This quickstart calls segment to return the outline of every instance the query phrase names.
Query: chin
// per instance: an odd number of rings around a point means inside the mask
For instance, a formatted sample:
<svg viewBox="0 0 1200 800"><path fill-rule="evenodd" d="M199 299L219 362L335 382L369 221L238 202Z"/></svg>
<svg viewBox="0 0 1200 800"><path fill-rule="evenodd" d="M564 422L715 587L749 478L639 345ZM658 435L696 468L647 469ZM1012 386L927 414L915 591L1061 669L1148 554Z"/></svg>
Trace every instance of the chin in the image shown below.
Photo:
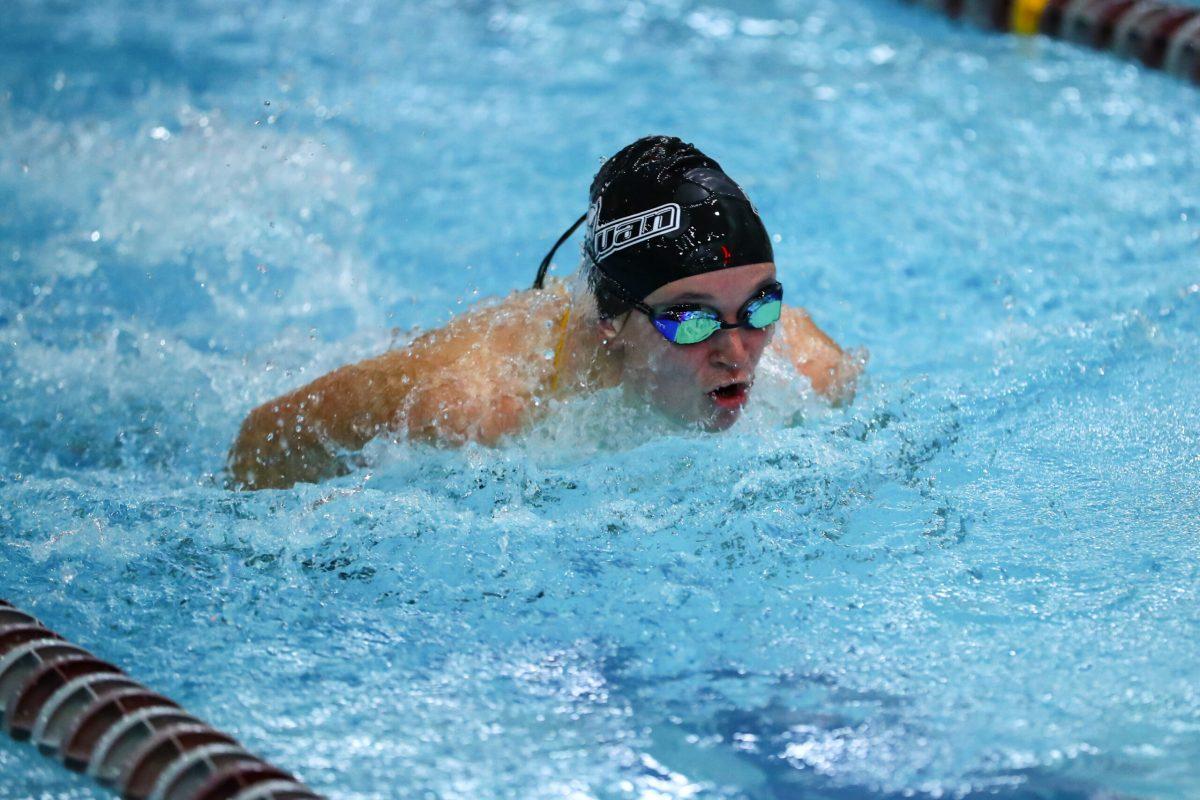
<svg viewBox="0 0 1200 800"><path fill-rule="evenodd" d="M718 432L726 430L735 424L740 417L741 413L741 409L729 410L720 409L702 421L701 426L706 432Z"/></svg>

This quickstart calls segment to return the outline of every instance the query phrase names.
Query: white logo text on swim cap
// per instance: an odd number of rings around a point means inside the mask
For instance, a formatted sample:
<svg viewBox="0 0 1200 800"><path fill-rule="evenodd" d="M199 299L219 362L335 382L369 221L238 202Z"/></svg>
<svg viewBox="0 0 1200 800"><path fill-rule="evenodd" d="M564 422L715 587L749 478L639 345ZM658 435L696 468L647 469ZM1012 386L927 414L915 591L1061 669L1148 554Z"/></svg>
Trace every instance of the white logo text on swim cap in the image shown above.
<svg viewBox="0 0 1200 800"><path fill-rule="evenodd" d="M594 247L597 261L602 260L612 253L625 248L679 229L681 216L680 206L675 203L668 203L649 210L630 215L607 223L594 231Z"/></svg>

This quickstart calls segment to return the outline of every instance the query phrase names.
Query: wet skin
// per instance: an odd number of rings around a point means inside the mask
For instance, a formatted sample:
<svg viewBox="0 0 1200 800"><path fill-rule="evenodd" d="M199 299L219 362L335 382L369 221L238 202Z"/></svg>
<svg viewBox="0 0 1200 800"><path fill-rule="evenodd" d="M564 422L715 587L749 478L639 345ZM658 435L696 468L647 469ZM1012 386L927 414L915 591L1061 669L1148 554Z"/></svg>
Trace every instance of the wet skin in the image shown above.
<svg viewBox="0 0 1200 800"><path fill-rule="evenodd" d="M835 403L850 399L862 361L849 357L811 321L804 309L785 304L780 321L766 330L724 329L703 342L678 346L664 339L644 314L635 311L614 320L597 320L582 313L565 314L571 301L564 284L554 283L542 291L518 291L495 304L473 308L439 329L420 335L407 346L334 371L254 409L244 422L229 456L230 484L242 488L284 488L301 481L315 482L347 471L344 456L380 434L446 444L474 441L489 445L519 430L549 406L542 401L620 385L632 400L645 402L682 424L720 431L735 423L751 394L755 371L766 347L771 346L808 378L817 394ZM733 323L744 302L776 277L774 263L761 263L694 276L664 285L644 299L651 306L693 301L718 309L725 320ZM802 287L788 286L788 296L802 295ZM546 357L559 349L561 360Z"/></svg>
<svg viewBox="0 0 1200 800"><path fill-rule="evenodd" d="M682 346L667 341L655 328L647 315L634 311L622 322L601 322L611 334L608 346L622 355L621 384L629 392L678 421L697 424L708 431L725 430L738 419L750 393L758 364L777 326L760 329L741 328L721 330L702 342ZM737 322L737 314L746 301L776 280L774 263L762 263L712 272L678 280L658 288L644 300L651 308L691 302L720 310L723 321Z"/></svg>

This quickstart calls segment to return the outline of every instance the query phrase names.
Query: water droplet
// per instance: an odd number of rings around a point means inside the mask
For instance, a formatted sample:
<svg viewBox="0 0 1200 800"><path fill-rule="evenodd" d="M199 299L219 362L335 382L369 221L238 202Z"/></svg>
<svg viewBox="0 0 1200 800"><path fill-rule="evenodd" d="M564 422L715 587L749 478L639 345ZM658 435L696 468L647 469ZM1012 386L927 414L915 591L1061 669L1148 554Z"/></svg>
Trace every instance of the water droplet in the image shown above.
<svg viewBox="0 0 1200 800"><path fill-rule="evenodd" d="M872 64L881 65L890 61L895 57L896 52L893 48L886 44L881 44L871 48L868 52L868 59Z"/></svg>

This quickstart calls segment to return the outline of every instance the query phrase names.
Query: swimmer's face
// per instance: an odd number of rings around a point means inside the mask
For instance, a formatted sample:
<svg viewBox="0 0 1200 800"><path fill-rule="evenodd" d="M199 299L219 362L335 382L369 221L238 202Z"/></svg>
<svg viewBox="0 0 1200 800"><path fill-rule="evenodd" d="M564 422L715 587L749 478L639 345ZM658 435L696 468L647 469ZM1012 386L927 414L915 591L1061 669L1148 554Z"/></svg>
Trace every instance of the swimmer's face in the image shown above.
<svg viewBox="0 0 1200 800"><path fill-rule="evenodd" d="M775 326L759 330L744 328L721 330L702 342L688 345L671 344L658 332L645 314L633 311L619 329L612 327L612 342L622 355L622 383L628 390L674 419L712 431L727 429L737 420L749 397L757 366ZM721 270L677 280L662 286L644 299L652 307L692 302L720 310L723 321L736 322L739 310L753 295L776 280L775 264L768 262Z"/></svg>

